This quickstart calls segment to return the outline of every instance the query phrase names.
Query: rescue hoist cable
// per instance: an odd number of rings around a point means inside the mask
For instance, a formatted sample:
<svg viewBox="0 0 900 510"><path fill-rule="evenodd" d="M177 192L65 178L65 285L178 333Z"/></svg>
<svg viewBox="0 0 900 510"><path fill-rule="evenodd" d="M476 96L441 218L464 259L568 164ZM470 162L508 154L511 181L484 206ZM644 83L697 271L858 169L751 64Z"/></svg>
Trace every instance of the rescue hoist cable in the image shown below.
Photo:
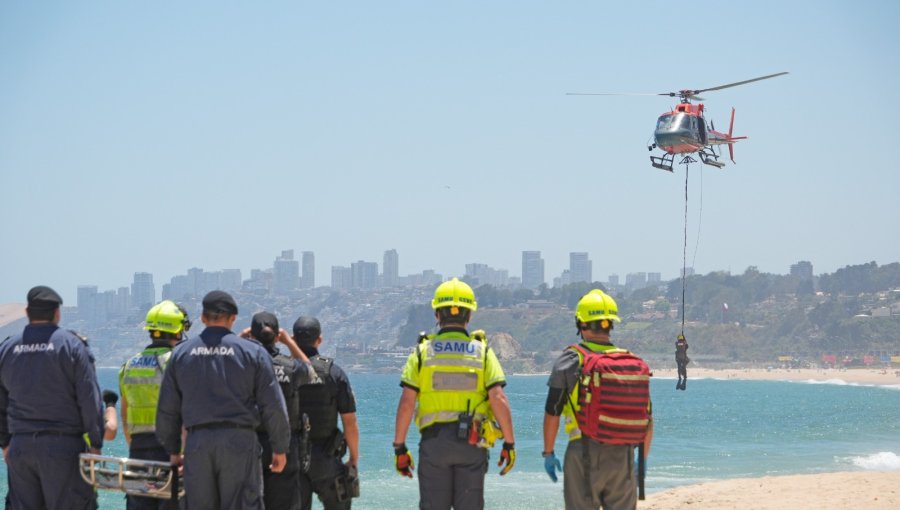
<svg viewBox="0 0 900 510"><path fill-rule="evenodd" d="M700 174L700 194L699 201L698 224L695 244L695 248L692 260L692 268L696 268L696 258L699 246L699 242L701 230L702 222L703 198L703 173L701 170Z"/></svg>
<svg viewBox="0 0 900 510"><path fill-rule="evenodd" d="M684 335L684 329L686 308L685 307L686 271L687 230L688 224L688 190L689 164L685 164L685 195L684 218L684 233L683 256L682 281L681 312L681 335Z"/></svg>

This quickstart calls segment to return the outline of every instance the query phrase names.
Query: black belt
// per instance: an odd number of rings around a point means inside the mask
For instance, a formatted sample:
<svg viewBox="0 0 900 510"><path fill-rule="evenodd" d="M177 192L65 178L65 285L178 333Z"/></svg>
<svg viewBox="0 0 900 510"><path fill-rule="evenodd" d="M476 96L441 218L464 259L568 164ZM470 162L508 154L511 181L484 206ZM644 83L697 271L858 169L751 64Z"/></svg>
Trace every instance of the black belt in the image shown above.
<svg viewBox="0 0 900 510"><path fill-rule="evenodd" d="M236 429L255 430L254 426L244 425L228 422L214 422L212 423L208 423L187 427L188 432L193 432L199 430L224 429Z"/></svg>
<svg viewBox="0 0 900 510"><path fill-rule="evenodd" d="M56 436L75 437L79 437L83 435L83 433L75 432L49 431L45 430L44 431L28 432L12 434L18 436L29 436L34 438L46 436Z"/></svg>
<svg viewBox="0 0 900 510"><path fill-rule="evenodd" d="M420 431L420 435L422 439L431 439L436 437L439 435L440 431L446 428L453 428L454 430L459 427L459 421L454 421L452 422L441 422L435 423L431 425Z"/></svg>

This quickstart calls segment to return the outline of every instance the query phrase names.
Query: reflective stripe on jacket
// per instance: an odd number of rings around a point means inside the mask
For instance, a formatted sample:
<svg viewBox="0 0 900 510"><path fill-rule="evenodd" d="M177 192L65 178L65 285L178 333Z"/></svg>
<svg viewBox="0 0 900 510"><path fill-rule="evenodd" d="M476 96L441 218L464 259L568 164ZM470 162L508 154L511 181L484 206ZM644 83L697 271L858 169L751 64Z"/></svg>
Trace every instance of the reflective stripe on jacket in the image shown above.
<svg viewBox="0 0 900 510"><path fill-rule="evenodd" d="M474 415L475 420L484 420L492 418L485 385L485 362L488 347L484 341L478 340L461 333L452 331L440 334L419 344L417 348L420 359L419 388L416 421L421 430L433 424L458 421L460 413L467 412Z"/></svg>
<svg viewBox="0 0 900 510"><path fill-rule="evenodd" d="M119 373L119 379L120 391L125 398L127 422L126 426L129 434L152 433L156 432L156 416L160 387L162 383L165 367L171 355L172 347L164 346L147 348L124 364Z"/></svg>

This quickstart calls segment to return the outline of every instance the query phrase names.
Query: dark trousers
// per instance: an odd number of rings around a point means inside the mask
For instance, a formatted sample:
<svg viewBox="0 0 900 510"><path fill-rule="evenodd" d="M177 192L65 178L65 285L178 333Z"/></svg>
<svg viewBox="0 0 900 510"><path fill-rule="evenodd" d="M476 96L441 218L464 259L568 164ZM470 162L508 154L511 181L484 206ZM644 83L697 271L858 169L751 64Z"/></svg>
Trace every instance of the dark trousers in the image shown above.
<svg viewBox="0 0 900 510"><path fill-rule="evenodd" d="M12 436L9 446L8 460L9 490L12 509L79 510L94 508L94 497L93 488L80 477L78 456L85 451L85 440L80 435L60 435L56 434L38 435L22 434Z"/></svg>
<svg viewBox="0 0 900 510"><path fill-rule="evenodd" d="M299 448L299 437L294 434L291 438L290 448L287 454L287 463L282 473L273 473L270 469L272 455L271 446L266 433L257 433L262 451L262 458L263 488L265 507L269 510L299 510L301 497Z"/></svg>
<svg viewBox="0 0 900 510"><path fill-rule="evenodd" d="M136 459L166 462L170 462L170 456L155 438L155 434L150 433L148 434L136 434L132 436L131 446L129 449L129 458ZM178 501L128 495L126 498L126 510L176 510L179 508Z"/></svg>
<svg viewBox="0 0 900 510"><path fill-rule="evenodd" d="M680 360L676 359L677 366L677 370L679 382L686 381L687 377L687 368L688 360Z"/></svg>
<svg viewBox="0 0 900 510"><path fill-rule="evenodd" d="M459 510L484 509L484 482L488 460L488 450L468 444L467 439L457 439L457 423L433 425L422 431L422 439L419 446L419 461L418 470L420 501L419 508L423 510L448 510L452 508Z"/></svg>
<svg viewBox="0 0 900 510"><path fill-rule="evenodd" d="M184 477L186 508L193 510L263 510L261 452L255 431L248 429L236 428L212 429L193 430L188 433L184 454Z"/></svg>
<svg viewBox="0 0 900 510"><path fill-rule="evenodd" d="M347 468L343 463L341 458L334 455L330 448L326 448L325 444L331 445L330 441L324 444L320 442L311 442L311 460L308 472L299 474L301 505L301 510L309 510L312 505L312 494L315 493L323 505L325 510L350 510L352 500L338 501L337 492L335 485L336 479L346 474Z"/></svg>

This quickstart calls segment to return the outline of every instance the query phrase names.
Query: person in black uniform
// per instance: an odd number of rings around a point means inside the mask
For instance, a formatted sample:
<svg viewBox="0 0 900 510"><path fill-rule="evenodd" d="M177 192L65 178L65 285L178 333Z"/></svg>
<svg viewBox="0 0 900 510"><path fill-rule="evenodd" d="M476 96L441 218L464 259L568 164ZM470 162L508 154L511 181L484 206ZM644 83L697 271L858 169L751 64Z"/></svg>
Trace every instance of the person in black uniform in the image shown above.
<svg viewBox="0 0 900 510"><path fill-rule="evenodd" d="M321 382L300 386L299 393L300 412L309 415L311 460L308 472L300 475L301 493L301 509L306 510L311 508L313 491L315 492L326 510L342 510L351 508L351 492L340 482L357 478L359 455L359 431L357 423L355 398L347 374L331 359L320 355L318 349L322 343L320 322L314 317L300 316L293 325L293 337L298 346L309 359ZM345 450L349 450L349 458L346 464L342 460ZM337 427L338 415L341 419L343 431Z"/></svg>
<svg viewBox="0 0 900 510"><path fill-rule="evenodd" d="M8 467L10 500L13 509L92 509L94 502L93 489L80 478L78 456L82 452L100 453L104 432L104 408L94 366L94 358L86 343L73 332L59 328L61 297L50 287L38 286L28 291L26 312L29 322L22 333L0 344L0 444ZM84 443L87 436L90 448Z"/></svg>
<svg viewBox="0 0 900 510"><path fill-rule="evenodd" d="M687 356L688 344L684 335L680 333L677 337L675 345L676 351L675 355L676 359L678 377L678 381L675 389L686 390L687 371L686 368L691 359Z"/></svg>
<svg viewBox="0 0 900 510"><path fill-rule="evenodd" d="M187 508L192 510L215 509L263 509L261 453L255 430L262 424L269 436L273 452L270 470L277 473L284 469L290 442L290 431L285 403L277 381L270 356L260 344L242 339L230 331L239 311L231 295L221 291L213 291L204 296L201 320L207 327L199 335L179 343L174 349L164 373L157 410L156 434L174 466L183 464ZM188 431L182 457L182 426Z"/></svg>
<svg viewBox="0 0 900 510"><path fill-rule="evenodd" d="M286 331L280 328L277 318L269 312L259 312L253 316L250 327L241 332L241 336L259 341L271 356L274 369L286 403L291 431L291 440L284 471L275 474L268 467L272 454L272 449L268 434L264 428L257 429L257 436L263 449L262 462L265 507L269 509L286 510L298 510L300 506L300 473L304 470L300 449L303 433L298 390L300 385L312 382L316 377L309 361ZM276 341L285 344L291 352L293 357L285 355L278 349Z"/></svg>

